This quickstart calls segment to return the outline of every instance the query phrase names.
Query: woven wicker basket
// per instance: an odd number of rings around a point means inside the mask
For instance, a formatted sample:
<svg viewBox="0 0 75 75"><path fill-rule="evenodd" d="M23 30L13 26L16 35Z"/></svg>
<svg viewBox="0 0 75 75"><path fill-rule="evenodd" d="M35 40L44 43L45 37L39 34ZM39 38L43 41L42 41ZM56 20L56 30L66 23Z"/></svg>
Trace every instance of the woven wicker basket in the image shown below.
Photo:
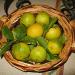
<svg viewBox="0 0 75 75"><path fill-rule="evenodd" d="M13 27L13 23L14 23L19 20L19 18L23 13L27 12L38 13L40 11L46 11L50 16L54 16L58 18L58 23L60 24L64 31L64 33L67 37L68 39L61 53L59 54L60 58L59 60L53 60L53 61L42 64L31 64L22 62L15 59L14 59L9 51L6 52L4 56L7 61L13 66L18 69L22 70L23 71L32 71L41 72L51 70L57 68L62 65L66 62L71 52L72 45L74 40L73 34L73 30L69 22L69 20L67 20L67 19L63 14L48 6L44 5L30 5L23 7L13 12L7 17L3 17L0 22L1 22L2 25L6 25L10 28ZM5 42L6 40L3 36L2 39L0 39L1 42Z"/></svg>

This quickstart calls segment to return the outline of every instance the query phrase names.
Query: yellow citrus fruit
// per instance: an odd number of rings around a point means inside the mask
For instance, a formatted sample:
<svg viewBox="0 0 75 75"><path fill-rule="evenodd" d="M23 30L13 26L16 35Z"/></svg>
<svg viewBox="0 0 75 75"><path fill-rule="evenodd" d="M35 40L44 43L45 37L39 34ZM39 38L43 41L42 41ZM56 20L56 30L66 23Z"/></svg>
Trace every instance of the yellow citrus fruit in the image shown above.
<svg viewBox="0 0 75 75"><path fill-rule="evenodd" d="M60 37L61 33L61 31L60 27L56 26L58 27L50 28L49 30L46 34L46 38L52 40L54 40Z"/></svg>
<svg viewBox="0 0 75 75"><path fill-rule="evenodd" d="M48 13L47 13L43 11L44 12L39 12L36 17L36 22L41 24L45 25L49 24L49 17Z"/></svg>
<svg viewBox="0 0 75 75"><path fill-rule="evenodd" d="M53 54L59 54L60 53L62 49L62 45L56 41L49 41L48 46L49 51Z"/></svg>
<svg viewBox="0 0 75 75"><path fill-rule="evenodd" d="M32 13L28 12L26 13L25 13L21 16L20 23L23 24L28 27L29 26L35 23L35 17Z"/></svg>
<svg viewBox="0 0 75 75"><path fill-rule="evenodd" d="M42 25L41 25L37 23L36 23L32 25L27 29L27 35L33 38L35 38L41 36L43 33L43 29Z"/></svg>
<svg viewBox="0 0 75 75"><path fill-rule="evenodd" d="M46 51L43 47L39 46L35 47L31 50L30 56L30 59L35 62L43 62L46 58Z"/></svg>
<svg viewBox="0 0 75 75"><path fill-rule="evenodd" d="M20 42L21 43L14 44L12 47L12 54L14 58L18 60L25 61L25 60L30 54L30 50L28 45L24 43Z"/></svg>

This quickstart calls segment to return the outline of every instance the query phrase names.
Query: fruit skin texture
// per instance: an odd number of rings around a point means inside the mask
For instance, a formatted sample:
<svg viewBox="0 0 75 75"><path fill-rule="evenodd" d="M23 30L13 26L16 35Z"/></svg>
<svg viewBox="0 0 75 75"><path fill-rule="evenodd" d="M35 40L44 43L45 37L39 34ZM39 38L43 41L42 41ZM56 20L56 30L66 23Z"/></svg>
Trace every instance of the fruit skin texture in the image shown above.
<svg viewBox="0 0 75 75"><path fill-rule="evenodd" d="M50 40L54 40L60 37L61 33L61 29L58 27L53 27L55 28L50 28L48 32L46 34L46 38Z"/></svg>
<svg viewBox="0 0 75 75"><path fill-rule="evenodd" d="M36 22L41 24L45 25L49 24L49 15L45 12L39 12L37 16L36 17Z"/></svg>
<svg viewBox="0 0 75 75"><path fill-rule="evenodd" d="M49 51L53 54L59 54L61 52L62 48L63 48L61 44L56 41L49 41L48 46Z"/></svg>
<svg viewBox="0 0 75 75"><path fill-rule="evenodd" d="M30 50L27 44L20 42L21 43L14 44L12 47L12 54L14 58L21 61L25 61L25 60L30 54Z"/></svg>
<svg viewBox="0 0 75 75"><path fill-rule="evenodd" d="M35 47L34 47L31 52L30 57L31 61L38 62L39 62L39 63L44 61L46 58L46 54L47 56L46 51L43 47L39 46Z"/></svg>
<svg viewBox="0 0 75 75"><path fill-rule="evenodd" d="M41 25L37 23L36 23L32 25L27 29L27 35L33 38L35 38L41 36L43 33L43 29L42 25Z"/></svg>
<svg viewBox="0 0 75 75"><path fill-rule="evenodd" d="M28 12L22 15L20 20L20 24L23 24L27 27L35 23L35 17L32 13Z"/></svg>

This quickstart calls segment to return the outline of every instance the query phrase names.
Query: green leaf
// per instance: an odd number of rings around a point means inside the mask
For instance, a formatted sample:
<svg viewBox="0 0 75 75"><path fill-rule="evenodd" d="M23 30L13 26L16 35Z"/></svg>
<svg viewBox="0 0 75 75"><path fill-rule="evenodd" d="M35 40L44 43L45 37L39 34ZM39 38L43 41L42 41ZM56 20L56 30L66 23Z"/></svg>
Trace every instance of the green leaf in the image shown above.
<svg viewBox="0 0 75 75"><path fill-rule="evenodd" d="M28 36L26 36L20 40L27 43L27 44L36 45L37 41L36 43L36 40Z"/></svg>
<svg viewBox="0 0 75 75"><path fill-rule="evenodd" d="M63 33L58 40L60 44L64 45L67 40L67 38Z"/></svg>
<svg viewBox="0 0 75 75"><path fill-rule="evenodd" d="M30 50L32 50L35 46L31 44L32 45L29 45Z"/></svg>
<svg viewBox="0 0 75 75"><path fill-rule="evenodd" d="M0 49L0 57L2 58L5 53L5 52L9 50L11 45L12 45L13 41L9 42L8 42L3 45Z"/></svg>
<svg viewBox="0 0 75 75"><path fill-rule="evenodd" d="M50 27L48 28L54 27L52 26L56 24L54 23L56 23L58 19L56 17L52 17L52 19L50 23Z"/></svg>
<svg viewBox="0 0 75 75"><path fill-rule="evenodd" d="M57 21L57 18L56 17L52 17L50 20L50 23L49 24L44 26L44 31L46 32L51 28L54 26Z"/></svg>
<svg viewBox="0 0 75 75"><path fill-rule="evenodd" d="M46 49L48 49L47 43L45 39L42 37L38 37L37 40L40 45Z"/></svg>
<svg viewBox="0 0 75 75"><path fill-rule="evenodd" d="M59 56L57 55L52 55L52 56L47 53L47 61L56 60L60 59L59 58Z"/></svg>
<svg viewBox="0 0 75 75"><path fill-rule="evenodd" d="M10 41L14 40L13 34L12 33L8 27L6 26L5 25L2 29L2 35L3 35L8 39L6 40Z"/></svg>
<svg viewBox="0 0 75 75"><path fill-rule="evenodd" d="M49 23L50 24L45 25L44 26L44 31L48 31L48 29L50 26L51 20L52 22L52 18L50 16Z"/></svg>
<svg viewBox="0 0 75 75"><path fill-rule="evenodd" d="M13 28L12 32L15 40L19 40L25 37L26 35L26 27L23 25L19 25L15 28Z"/></svg>

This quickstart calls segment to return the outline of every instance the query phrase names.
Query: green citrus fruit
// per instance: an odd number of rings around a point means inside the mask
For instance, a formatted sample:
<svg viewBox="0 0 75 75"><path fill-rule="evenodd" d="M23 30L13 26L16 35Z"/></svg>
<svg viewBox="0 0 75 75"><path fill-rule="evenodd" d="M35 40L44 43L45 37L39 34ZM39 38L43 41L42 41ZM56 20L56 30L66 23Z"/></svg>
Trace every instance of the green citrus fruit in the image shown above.
<svg viewBox="0 0 75 75"><path fill-rule="evenodd" d="M27 35L33 38L35 38L41 36L43 33L43 28L40 24L36 23L32 25L27 29Z"/></svg>
<svg viewBox="0 0 75 75"><path fill-rule="evenodd" d="M45 12L39 12L36 17L36 22L41 24L45 25L49 24L49 15Z"/></svg>
<svg viewBox="0 0 75 75"><path fill-rule="evenodd" d="M30 56L30 59L35 62L43 62L46 58L46 51L43 47L39 46L35 47L31 50Z"/></svg>
<svg viewBox="0 0 75 75"><path fill-rule="evenodd" d="M56 41L49 41L48 46L49 51L53 54L59 54L60 53L62 49L62 45Z"/></svg>
<svg viewBox="0 0 75 75"><path fill-rule="evenodd" d="M12 47L12 54L15 59L23 61L29 56L30 52L30 50L27 44L20 42L21 43L14 44Z"/></svg>
<svg viewBox="0 0 75 75"><path fill-rule="evenodd" d="M60 27L53 27L55 28L50 28L48 32L46 34L46 38L52 40L54 40L60 37L61 33L61 31Z"/></svg>
<svg viewBox="0 0 75 75"><path fill-rule="evenodd" d="M20 23L23 24L28 27L29 26L35 23L35 18L33 14L29 12L28 12L26 13L25 13L21 16Z"/></svg>

